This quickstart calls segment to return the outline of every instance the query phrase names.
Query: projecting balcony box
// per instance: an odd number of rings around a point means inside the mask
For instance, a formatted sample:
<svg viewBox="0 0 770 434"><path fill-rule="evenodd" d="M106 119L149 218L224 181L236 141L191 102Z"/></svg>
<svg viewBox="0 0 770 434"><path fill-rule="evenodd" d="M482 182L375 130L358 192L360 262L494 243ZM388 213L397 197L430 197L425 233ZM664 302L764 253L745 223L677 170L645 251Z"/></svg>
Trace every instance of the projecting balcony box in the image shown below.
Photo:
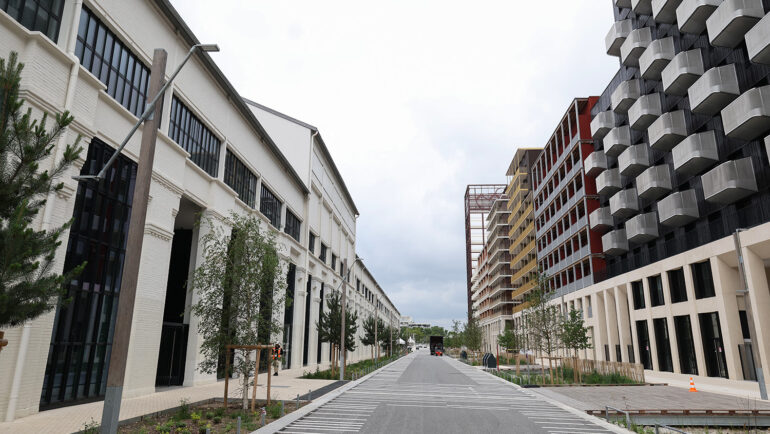
<svg viewBox="0 0 770 434"><path fill-rule="evenodd" d="M632 6L632 1L630 0L614 0L615 6L622 8L631 8Z"/></svg>
<svg viewBox="0 0 770 434"><path fill-rule="evenodd" d="M606 155L601 151L594 151L586 157L584 164L584 168L586 175L591 177L595 177L602 172L607 169L607 162Z"/></svg>
<svg viewBox="0 0 770 434"><path fill-rule="evenodd" d="M696 81L692 85L688 91L689 99L692 112L711 116L715 115L731 102L739 96L740 92L735 64L728 64L728 65L712 68L707 71Z"/></svg>
<svg viewBox="0 0 770 434"><path fill-rule="evenodd" d="M678 53L664 69L661 73L664 92L671 95L686 95L690 86L704 73L704 65L700 48Z"/></svg>
<svg viewBox="0 0 770 434"><path fill-rule="evenodd" d="M598 208L589 214L590 230L605 231L613 227L613 218L610 212L610 207L601 207L603 208Z"/></svg>
<svg viewBox="0 0 770 434"><path fill-rule="evenodd" d="M770 64L770 14L767 14L750 30L746 34L745 38L748 54L752 62L766 64Z"/></svg>
<svg viewBox="0 0 770 434"><path fill-rule="evenodd" d="M674 169L677 173L681 173L687 175L693 175L699 173L706 168L718 161L718 153L717 149L716 136L714 131L705 131L707 132L698 133L691 135L678 144L672 151L673 157Z"/></svg>
<svg viewBox="0 0 770 434"><path fill-rule="evenodd" d="M639 210L637 188L630 188L628 189L619 191L612 196L609 201L611 214L615 217L623 219L638 213Z"/></svg>
<svg viewBox="0 0 770 434"><path fill-rule="evenodd" d="M639 59L640 70L643 78L653 80L661 80L661 73L675 55L675 51L673 37L666 38L658 39L651 42Z"/></svg>
<svg viewBox="0 0 770 434"><path fill-rule="evenodd" d="M687 136L687 129L684 109L666 113L655 120L648 129L648 134L651 148L663 151L669 151Z"/></svg>
<svg viewBox="0 0 770 434"><path fill-rule="evenodd" d="M741 158L743 159L728 161L723 163L701 176L705 200L709 202L721 204L728 204L736 201L758 191L755 174L751 158Z"/></svg>
<svg viewBox="0 0 770 434"><path fill-rule="evenodd" d="M662 196L672 190L672 181L669 166L665 164L657 166L654 166L647 169L636 178L636 185L639 193L639 197L649 200L653 200Z"/></svg>
<svg viewBox="0 0 770 434"><path fill-rule="evenodd" d="M631 32L621 46L620 51L622 63L627 66L638 66L640 57L652 41L651 29L648 27L644 27L631 31Z"/></svg>
<svg viewBox="0 0 770 434"><path fill-rule="evenodd" d="M686 191L675 192L664 198L658 201L658 213L661 224L672 227L679 227L697 219L699 215L696 194L695 190L684 190Z"/></svg>
<svg viewBox="0 0 770 434"><path fill-rule="evenodd" d="M605 45L607 54L614 56L620 56L620 48L633 29L632 25L632 21L629 19L616 22L613 24L605 38Z"/></svg>
<svg viewBox="0 0 770 434"><path fill-rule="evenodd" d="M680 29L683 33L700 34L706 29L706 21L722 2L724 0L683 0L681 4L676 10L677 20Z"/></svg>
<svg viewBox="0 0 770 434"><path fill-rule="evenodd" d="M598 113L593 119L590 124L591 132L593 139L601 140L616 124L616 116L614 112L610 110Z"/></svg>
<svg viewBox="0 0 770 434"><path fill-rule="evenodd" d="M717 8L706 21L707 25L708 34L711 45L722 47L733 48L742 42L747 32L765 15L762 0L724 0Z"/></svg>
<svg viewBox="0 0 770 434"><path fill-rule="evenodd" d="M621 153L618 158L618 167L621 175L631 177L635 177L649 166L649 149L647 143L643 143L631 146Z"/></svg>
<svg viewBox="0 0 770 434"><path fill-rule="evenodd" d="M612 129L604 138L602 141L605 154L611 157L616 157L631 144L631 135L629 126L621 126Z"/></svg>
<svg viewBox="0 0 770 434"><path fill-rule="evenodd" d="M596 185L598 194L603 195L610 195L618 191L622 188L621 183L620 174L617 168L606 170L598 175L596 179Z"/></svg>
<svg viewBox="0 0 770 434"><path fill-rule="evenodd" d="M629 251L629 247L625 229L619 229L610 232L602 236L602 244L605 255L606 254L614 256L618 256Z"/></svg>
<svg viewBox="0 0 770 434"><path fill-rule="evenodd" d="M631 0L632 9L636 15L651 15L653 10L652 7L651 0Z"/></svg>
<svg viewBox="0 0 770 434"><path fill-rule="evenodd" d="M638 215L626 221L625 226L627 238L629 242L640 244L642 244L659 237L658 226L657 212L651 212Z"/></svg>
<svg viewBox="0 0 770 434"><path fill-rule="evenodd" d="M641 95L641 86L639 78L622 82L620 84L611 95L611 105L613 110L617 113L626 114L628 110Z"/></svg>
<svg viewBox="0 0 770 434"><path fill-rule="evenodd" d="M770 84L762 87L752 88L744 93L722 110L721 115L725 133L729 137L749 141L757 138L770 130Z"/></svg>
<svg viewBox="0 0 770 434"><path fill-rule="evenodd" d="M630 127L637 130L646 130L658 117L662 115L662 102L660 93L652 93L652 94L640 96L637 100L631 107L628 112L628 116Z"/></svg>
<svg viewBox="0 0 770 434"><path fill-rule="evenodd" d="M673 24L676 20L676 10L682 2L682 0L652 0L652 11L653 19L658 23Z"/></svg>

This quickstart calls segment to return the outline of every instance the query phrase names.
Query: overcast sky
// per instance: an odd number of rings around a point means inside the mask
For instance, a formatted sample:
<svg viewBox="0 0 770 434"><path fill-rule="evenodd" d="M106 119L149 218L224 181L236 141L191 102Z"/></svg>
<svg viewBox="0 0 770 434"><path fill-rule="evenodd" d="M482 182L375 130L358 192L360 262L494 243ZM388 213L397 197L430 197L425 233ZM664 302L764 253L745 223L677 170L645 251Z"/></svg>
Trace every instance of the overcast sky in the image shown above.
<svg viewBox="0 0 770 434"><path fill-rule="evenodd" d="M493 1L449 1L219 0L214 8L209 0L171 0L184 19L202 42L219 44L222 52L211 55L242 95L318 127L360 211L357 229L357 251L401 313L421 322L444 325L466 316L466 284L463 197L467 183L505 183L505 172L517 147L544 146L573 98L600 94L618 69L617 59L604 54L604 37L613 22L611 0Z"/></svg>

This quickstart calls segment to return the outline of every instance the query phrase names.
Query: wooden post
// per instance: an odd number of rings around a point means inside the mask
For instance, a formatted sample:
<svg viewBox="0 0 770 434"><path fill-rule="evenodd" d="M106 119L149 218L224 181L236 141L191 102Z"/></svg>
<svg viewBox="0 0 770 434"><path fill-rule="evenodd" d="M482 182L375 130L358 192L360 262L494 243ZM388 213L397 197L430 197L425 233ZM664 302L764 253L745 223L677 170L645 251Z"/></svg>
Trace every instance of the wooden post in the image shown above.
<svg viewBox="0 0 770 434"><path fill-rule="evenodd" d="M256 353L255 371L254 380L253 391L251 403L251 410L255 412L255 403L257 387L258 375L259 366L261 350L257 348Z"/></svg>
<svg viewBox="0 0 770 434"><path fill-rule="evenodd" d="M226 346L226 356L225 375L225 379L224 402L224 407L226 411L228 404L228 395L229 377L230 355L230 350L229 346Z"/></svg>
<svg viewBox="0 0 770 434"><path fill-rule="evenodd" d="M272 362L273 348L270 348L268 353L267 370L267 394L266 399L267 405L270 405L271 393L271 372Z"/></svg>

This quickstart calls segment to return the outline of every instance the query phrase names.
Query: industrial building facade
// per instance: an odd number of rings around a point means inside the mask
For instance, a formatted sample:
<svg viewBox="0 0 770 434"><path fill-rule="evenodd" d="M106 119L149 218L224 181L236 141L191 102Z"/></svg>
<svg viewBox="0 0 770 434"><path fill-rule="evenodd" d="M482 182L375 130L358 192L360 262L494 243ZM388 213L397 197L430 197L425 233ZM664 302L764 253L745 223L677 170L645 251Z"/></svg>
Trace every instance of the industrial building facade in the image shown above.
<svg viewBox="0 0 770 434"><path fill-rule="evenodd" d="M301 370L329 366L329 345L319 342L315 325L328 294L342 287L348 294L349 305L358 311L361 323L369 315L378 315L388 324L397 326L400 314L366 267L355 264L357 209L318 129L242 98L208 55L200 52L187 64L165 95L157 143L124 388L124 398L154 393L157 387L195 385L216 381L218 376L197 371L201 357L197 318L188 311L198 296L185 289L186 279L203 258L199 240L232 213L253 215L276 234L286 272L287 294L293 303L274 307L269 314L283 322L283 331L264 339L284 344L283 368ZM76 119L58 144L56 153L82 135L83 157L63 178L64 190L50 197L36 225L47 230L75 219L56 257L55 269L59 271L87 261L86 270L66 288L73 301L21 327L5 331L9 343L0 357L0 383L0 420L10 421L45 409L97 400L103 397L117 308L141 132L137 132L101 184L72 180L72 175L97 173L144 110L153 49L162 48L168 52L168 70L172 70L198 41L167 0L143 0L128 2L66 0L55 2L24 1L0 2L0 57L17 51L24 66L21 95L36 117L70 110ZM353 361L369 356L369 350L360 346L348 356ZM349 282L342 280L352 265ZM199 215L206 221L196 224Z"/></svg>

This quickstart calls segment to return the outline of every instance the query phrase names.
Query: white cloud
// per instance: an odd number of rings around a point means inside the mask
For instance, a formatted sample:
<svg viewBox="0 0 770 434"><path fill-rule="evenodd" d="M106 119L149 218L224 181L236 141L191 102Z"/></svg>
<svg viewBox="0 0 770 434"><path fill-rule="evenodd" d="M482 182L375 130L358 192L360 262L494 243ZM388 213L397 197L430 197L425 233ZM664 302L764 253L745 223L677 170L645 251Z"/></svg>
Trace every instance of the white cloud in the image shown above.
<svg viewBox="0 0 770 434"><path fill-rule="evenodd" d="M604 37L613 20L610 1L556 0L550 2L390 0L386 2L344 1L219 1L215 9L205 0L175 0L171 1L201 41L218 43L223 50L214 58L242 95L319 127L361 212L358 227L358 251L401 312L416 319L449 326L449 319L465 317L465 265L463 195L467 183L505 183L505 171L517 146L543 146L574 96L599 95L617 69L617 60L604 54Z"/></svg>

